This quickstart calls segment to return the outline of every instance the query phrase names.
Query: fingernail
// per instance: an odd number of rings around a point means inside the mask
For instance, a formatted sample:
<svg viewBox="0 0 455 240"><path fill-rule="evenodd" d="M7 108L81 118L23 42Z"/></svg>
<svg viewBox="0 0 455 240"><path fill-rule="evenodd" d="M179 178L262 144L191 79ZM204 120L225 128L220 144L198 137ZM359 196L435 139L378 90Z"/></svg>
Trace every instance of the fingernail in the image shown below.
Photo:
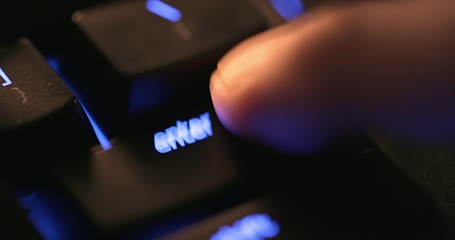
<svg viewBox="0 0 455 240"><path fill-rule="evenodd" d="M210 90L212 94L216 94L219 97L223 96L226 90L226 85L225 87L224 79L222 78L219 70L215 70L212 74L211 76L210 83Z"/></svg>

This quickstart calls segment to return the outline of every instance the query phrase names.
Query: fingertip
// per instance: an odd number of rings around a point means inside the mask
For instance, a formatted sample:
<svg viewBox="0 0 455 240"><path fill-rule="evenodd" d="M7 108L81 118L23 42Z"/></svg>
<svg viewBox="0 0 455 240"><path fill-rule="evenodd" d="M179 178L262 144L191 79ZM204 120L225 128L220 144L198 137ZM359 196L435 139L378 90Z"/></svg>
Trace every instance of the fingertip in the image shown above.
<svg viewBox="0 0 455 240"><path fill-rule="evenodd" d="M235 100L234 89L229 87L226 83L222 77L220 72L217 68L212 74L210 80L210 91L213 104L216 113L218 118L223 125L230 131L237 135L240 134L239 128L240 128L240 120L239 114L235 112L241 110L237 107L233 107Z"/></svg>
<svg viewBox="0 0 455 240"><path fill-rule="evenodd" d="M238 82L238 85L232 85L226 82L219 70L217 70L211 75L210 88L213 104L218 118L225 128L237 136L269 147L277 151L293 154L306 154L320 152L330 139L330 131L327 126L330 124L317 108L316 106L302 107L293 100L293 97L289 98L278 97L268 94L262 89L257 89L252 85L247 84L243 82ZM231 79L227 81L241 81Z"/></svg>
<svg viewBox="0 0 455 240"><path fill-rule="evenodd" d="M210 80L210 90L215 110L221 123L230 131L236 135L263 144L281 152L294 153L310 153L319 151L327 138L325 127L326 121L321 114L325 110L320 105L320 95L326 93L320 89L321 82L307 79L311 72L310 61L306 60L306 55L299 54L307 46L314 46L316 41L306 41L305 45L301 45L301 30L296 23L272 30L260 35L248 39L236 47L220 60L218 67L213 73ZM302 68L310 70L304 72Z"/></svg>
<svg viewBox="0 0 455 240"><path fill-rule="evenodd" d="M213 104L216 113L218 117L218 118L224 126L228 128L231 124L229 124L230 121L228 120L230 115L226 113L225 109L224 98L225 94L226 96L226 86L225 86L220 74L218 70L215 70L212 74L210 80L210 91Z"/></svg>

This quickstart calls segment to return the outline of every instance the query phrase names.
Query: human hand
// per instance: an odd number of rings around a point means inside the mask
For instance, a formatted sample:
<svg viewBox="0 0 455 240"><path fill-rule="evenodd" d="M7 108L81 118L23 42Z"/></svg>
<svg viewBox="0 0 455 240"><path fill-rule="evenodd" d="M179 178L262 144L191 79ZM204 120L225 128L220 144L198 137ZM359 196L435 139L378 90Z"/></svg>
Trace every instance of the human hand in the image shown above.
<svg viewBox="0 0 455 240"><path fill-rule="evenodd" d="M211 80L211 94L216 111L222 123L235 134L270 146L278 150L295 153L318 151L335 138L356 131L384 132L415 139L423 139L430 142L455 143L455 2L450 0L414 1L357 3L339 7L328 7L308 13L296 20L248 39L229 52L218 64L218 70L213 73Z"/></svg>

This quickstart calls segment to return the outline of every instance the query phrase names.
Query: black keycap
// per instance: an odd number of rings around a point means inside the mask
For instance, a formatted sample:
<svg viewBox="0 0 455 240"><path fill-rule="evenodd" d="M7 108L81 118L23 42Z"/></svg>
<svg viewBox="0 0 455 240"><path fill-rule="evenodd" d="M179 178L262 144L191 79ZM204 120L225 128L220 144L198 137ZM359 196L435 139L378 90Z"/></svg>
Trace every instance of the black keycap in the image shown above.
<svg viewBox="0 0 455 240"><path fill-rule="evenodd" d="M27 39L22 39L15 44L1 49L0 54L0 133L0 157L3 161L9 154L32 155L39 153L48 153L63 152L78 146L85 146L95 143L94 135L79 103L65 84L52 69Z"/></svg>
<svg viewBox="0 0 455 240"><path fill-rule="evenodd" d="M359 155L351 155L350 161L339 164L335 163L324 169L295 167L287 172L296 177L265 196L243 204L161 237L154 236L153 226L145 227L131 235L128 239L137 240L153 239L168 240L186 239L191 240L214 240L237 239L247 240L266 239L322 239L326 240L351 239L451 239L451 235L446 224L446 219L437 203L426 190L406 174L393 162L375 149L371 149ZM320 172L309 177L304 175L314 171ZM300 176L294 174L300 171Z"/></svg>
<svg viewBox="0 0 455 240"><path fill-rule="evenodd" d="M148 124L136 133L122 136L113 141L113 146L111 150L93 154L89 156L72 158L55 169L55 175L64 186L100 228L110 230L144 220L160 216L192 204L225 192L227 188L233 187L243 179L248 178L248 168L245 164L252 165L254 170L250 171L252 180L269 173L269 179L274 179L274 174L265 167L270 165L266 153L254 152L256 160L245 161L241 149L231 150L237 141L221 125L212 109L206 104L196 104L191 108L181 102L178 108L174 105L160 111L160 117L147 120ZM261 179L261 183L246 179L237 189L231 189L232 194L251 184L259 191L261 184L268 182Z"/></svg>
<svg viewBox="0 0 455 240"><path fill-rule="evenodd" d="M212 1L208 2L203 0L187 1L176 0L162 1L153 0L148 2L140 1L114 4L80 11L73 14L73 20L106 57L116 70L128 76L135 76L154 71L179 63L190 64L199 58L216 53L257 32L265 29L267 25L260 13L247 1Z"/></svg>
<svg viewBox="0 0 455 240"><path fill-rule="evenodd" d="M150 217L155 217L196 200L202 196L219 191L233 184L236 179L237 171L231 162L224 157L205 156L207 151L202 151L200 146L195 149L201 153L193 152L185 155L177 153L153 158L154 154L153 143L150 143L149 154L145 152L139 153L122 141L113 145L113 149L103 153L94 155L86 159L72 159L87 164L81 167L81 163L70 165L63 170L59 170L59 176L66 187L99 227L112 230ZM200 144L207 145L202 142Z"/></svg>
<svg viewBox="0 0 455 240"><path fill-rule="evenodd" d="M201 91L206 91L210 75L223 53L243 39L270 27L269 21L259 9L251 1L235 0L206 1L202 0L187 1L181 0L153 1L134 1L113 3L78 11L73 16L73 20L80 30L79 34L69 39L70 43L66 49L67 53L58 56L62 62L62 72L76 87L83 102L87 97L88 108L93 108L96 116L103 124L112 125L112 119L117 119L161 106L176 96L183 94L196 95ZM109 110L120 114L107 117L108 106L115 106ZM97 114L103 105L102 114Z"/></svg>

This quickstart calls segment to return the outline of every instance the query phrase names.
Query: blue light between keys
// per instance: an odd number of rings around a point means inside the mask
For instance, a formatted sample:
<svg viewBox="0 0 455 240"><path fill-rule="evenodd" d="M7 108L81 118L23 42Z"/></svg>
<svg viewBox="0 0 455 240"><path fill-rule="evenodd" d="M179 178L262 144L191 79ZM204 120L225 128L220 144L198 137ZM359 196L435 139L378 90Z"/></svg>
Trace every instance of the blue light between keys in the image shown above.
<svg viewBox="0 0 455 240"><path fill-rule="evenodd" d="M179 22L182 17L182 16L181 12L177 9L159 0L149 0L146 2L146 6L147 10L163 18L172 22Z"/></svg>
<svg viewBox="0 0 455 240"><path fill-rule="evenodd" d="M71 225L66 225L69 221L62 221L62 219L67 219L64 211L59 210L60 206L56 208L55 203L56 199L49 198L49 196L43 195L38 192L35 192L31 194L18 199L18 203L22 206L22 208L27 210L27 216L29 220L40 234L45 240L55 240L68 239L76 234L71 231Z"/></svg>
<svg viewBox="0 0 455 240"><path fill-rule="evenodd" d="M47 62L67 85L76 96L78 99L89 121L100 144L100 145L104 151L110 150L112 147L109 140L95 121L91 116L90 114L83 105L81 100L78 97L78 95L76 91L68 84L69 82L61 71L60 67L60 63L58 59L52 56L50 56L46 58Z"/></svg>
<svg viewBox="0 0 455 240"><path fill-rule="evenodd" d="M112 149L112 146L110 142L95 121L91 116L87 110L85 108L81 102L80 103L86 115L89 120L90 124L91 124L95 134L100 144L101 148L105 151Z"/></svg>
<svg viewBox="0 0 455 240"><path fill-rule="evenodd" d="M304 11L304 7L301 1L302 0L270 0L271 5L272 5L279 14L285 19L289 21L294 19L301 15Z"/></svg>

